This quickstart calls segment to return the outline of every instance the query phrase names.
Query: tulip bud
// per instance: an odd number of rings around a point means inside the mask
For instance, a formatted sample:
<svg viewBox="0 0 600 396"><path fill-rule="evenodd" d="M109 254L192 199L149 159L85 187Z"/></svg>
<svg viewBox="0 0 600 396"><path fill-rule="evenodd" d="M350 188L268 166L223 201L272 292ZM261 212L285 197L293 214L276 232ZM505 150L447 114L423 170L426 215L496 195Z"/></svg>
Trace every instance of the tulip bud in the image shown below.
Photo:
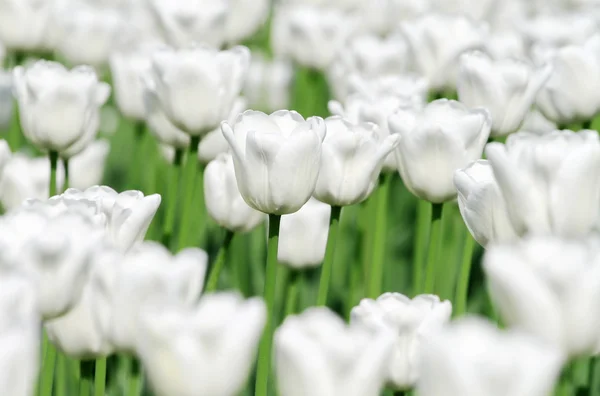
<svg viewBox="0 0 600 396"><path fill-rule="evenodd" d="M385 293L375 300L369 299L363 299L358 306L354 307L351 312L351 325L363 326L373 331L377 331L379 327L384 326L394 331L396 337L391 362L387 368L387 381L394 389L407 389L413 387L419 376L418 365L420 353L423 343L427 343L428 334L450 321L452 306L449 301L440 301L439 297L432 295L419 295L411 299L399 293Z"/></svg>
<svg viewBox="0 0 600 396"><path fill-rule="evenodd" d="M394 346L394 333L385 327L380 327L378 331L372 332L359 326L347 327L342 319L326 308L312 308L297 316L288 316L276 333L274 341L275 355L275 366L280 396L306 396L310 395L329 396L377 396L384 386L386 372Z"/></svg>
<svg viewBox="0 0 600 396"><path fill-rule="evenodd" d="M491 120L488 111L484 109L468 109L459 102L442 99L432 102L421 111L410 111L400 110L389 118L389 126L392 133L401 134L400 144L395 152L401 176L407 188L419 198L435 203L441 203L454 199L457 193L453 183L454 172L459 169L480 158L490 132Z"/></svg>
<svg viewBox="0 0 600 396"><path fill-rule="evenodd" d="M545 396L550 394L558 378L564 359L560 352L535 339L513 331L503 332L493 325L481 319L467 318L455 322L430 337L422 349L420 368L421 375L417 387L418 394L422 396L501 396L512 395Z"/></svg>
<svg viewBox="0 0 600 396"><path fill-rule="evenodd" d="M50 2L35 0L3 0L0 6L0 41L8 48L12 50L23 50L28 51L44 49L46 43L51 17L52 11L54 4Z"/></svg>
<svg viewBox="0 0 600 396"><path fill-rule="evenodd" d="M306 120L295 111L282 110L269 115L254 111L247 111L241 114L232 126L225 121L222 125L222 131L232 150L237 182L240 193L249 206L264 213L283 215L296 212L308 201L314 191L318 175L321 156L321 147L326 131L325 121L318 117L312 117Z"/></svg>
<svg viewBox="0 0 600 396"><path fill-rule="evenodd" d="M137 351L148 373L148 377L157 396L237 395L246 382L254 363L257 346L266 321L266 306L260 299L255 298L243 301L240 296L234 293L217 293L204 296L195 308L190 308L161 304L143 311L138 330Z"/></svg>
<svg viewBox="0 0 600 396"><path fill-rule="evenodd" d="M14 71L16 94L19 105L21 126L25 137L40 149L56 151L64 157L70 157L83 150L88 143L93 140L98 130L99 118L99 108L107 101L110 91L108 84L99 82L94 71L90 67L80 66L69 71L59 63L44 61L39 61L28 67L17 67Z"/></svg>
<svg viewBox="0 0 600 396"><path fill-rule="evenodd" d="M230 153L221 154L207 165L204 174L204 190L206 207L209 215L221 226L233 232L241 232L250 231L261 223L265 218L264 214L248 206L242 197L238 189L235 173L233 161Z"/></svg>

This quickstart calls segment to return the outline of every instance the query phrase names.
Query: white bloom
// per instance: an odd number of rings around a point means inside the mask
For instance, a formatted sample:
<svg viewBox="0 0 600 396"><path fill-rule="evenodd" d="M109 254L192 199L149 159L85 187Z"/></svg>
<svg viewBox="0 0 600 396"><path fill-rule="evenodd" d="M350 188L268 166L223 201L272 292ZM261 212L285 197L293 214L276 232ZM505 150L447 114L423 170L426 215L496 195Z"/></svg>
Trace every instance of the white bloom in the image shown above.
<svg viewBox="0 0 600 396"><path fill-rule="evenodd" d="M232 150L238 187L248 205L265 213L278 214L289 214L297 211L306 203L314 191L318 176L321 156L321 147L326 131L325 123L320 117L313 117L306 120L296 112L282 110L269 115L254 111L247 111L241 114L232 126L225 122L222 125L222 131Z"/></svg>
<svg viewBox="0 0 600 396"><path fill-rule="evenodd" d="M268 60L258 54L253 53L243 92L249 103L249 108L258 108L267 111L273 111L288 108L291 100L291 87L293 76L293 70L291 62L280 59Z"/></svg>
<svg viewBox="0 0 600 396"><path fill-rule="evenodd" d="M572 44L582 44L590 37L597 33L598 24L593 15L581 13L569 13L562 12L558 13L543 13L535 17L522 21L520 25L520 29L530 46L535 45L548 48L557 48Z"/></svg>
<svg viewBox="0 0 600 396"><path fill-rule="evenodd" d="M229 150L229 145L224 137L220 127L218 127L202 138L198 147L198 160L203 163L208 163L222 153L227 153ZM236 118L245 110L248 109L247 102L244 97L239 97L234 103L229 114L227 121L231 123L235 122Z"/></svg>
<svg viewBox="0 0 600 396"><path fill-rule="evenodd" d="M454 199L456 195L453 179L455 171L480 158L489 135L491 124L490 116L487 110L479 108L470 110L459 102L442 99L432 102L421 111L407 111L401 110L389 118L390 132L401 134L401 140L395 153L402 179L409 190L418 197L434 203L441 203Z"/></svg>
<svg viewBox="0 0 600 396"><path fill-rule="evenodd" d="M495 32L488 37L486 41L485 50L490 54L492 58L496 60L513 59L517 59L525 61L529 59L525 42L521 33L514 30L510 30L504 31Z"/></svg>
<svg viewBox="0 0 600 396"><path fill-rule="evenodd" d="M557 129L557 125L551 121L546 118L540 111L534 108L529 112L524 121L521 127L521 131L534 133L537 134L542 134L546 133L551 132Z"/></svg>
<svg viewBox="0 0 600 396"><path fill-rule="evenodd" d="M226 24L225 28L228 43L235 43L240 42L252 36L258 30L268 17L270 5L269 0L229 0Z"/></svg>
<svg viewBox="0 0 600 396"><path fill-rule="evenodd" d="M369 1L362 1L359 8L355 12L360 19L361 24L365 30L382 36L389 35L397 26L398 22L402 21L415 19L429 11L430 7L430 0L373 0Z"/></svg>
<svg viewBox="0 0 600 396"><path fill-rule="evenodd" d="M46 42L46 36L48 33L49 22L53 3L49 1L31 0L4 0L0 2L0 42L10 49L15 50L35 50L44 49Z"/></svg>
<svg viewBox="0 0 600 396"><path fill-rule="evenodd" d="M98 184L102 181L105 167L105 163L110 150L110 143L106 140L96 140L91 143L80 153L69 160L69 186L78 189L83 190ZM43 198L41 197L28 197L31 198Z"/></svg>

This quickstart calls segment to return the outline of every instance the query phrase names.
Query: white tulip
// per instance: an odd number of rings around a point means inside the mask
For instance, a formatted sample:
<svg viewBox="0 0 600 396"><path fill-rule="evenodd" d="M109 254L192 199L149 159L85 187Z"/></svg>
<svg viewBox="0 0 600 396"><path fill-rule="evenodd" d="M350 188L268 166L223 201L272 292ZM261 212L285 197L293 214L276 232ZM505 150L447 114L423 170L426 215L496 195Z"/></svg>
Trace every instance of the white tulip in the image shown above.
<svg viewBox="0 0 600 396"><path fill-rule="evenodd" d="M233 232L243 232L250 231L264 221L264 214L248 206L239 192L237 184L232 156L228 153L222 153L214 160L209 163L206 168L204 174L204 190L206 207L209 215L221 226Z"/></svg>
<svg viewBox="0 0 600 396"><path fill-rule="evenodd" d="M110 143L105 139L93 141L83 151L69 160L69 183L70 187L82 190L99 184L102 180L106 162L110 149Z"/></svg>
<svg viewBox="0 0 600 396"><path fill-rule="evenodd" d="M362 1L359 8L355 11L360 18L361 24L364 30L382 36L388 36L396 28L399 22L414 19L424 14L430 10L430 0L374 0L370 1Z"/></svg>
<svg viewBox="0 0 600 396"><path fill-rule="evenodd" d="M326 119L327 134L322 145L321 165L314 195L319 200L333 206L345 206L357 204L365 200L377 185L380 172L386 157L396 148L400 139L400 135L390 135L384 139L380 139L376 125L371 123L353 124L338 116L334 116Z"/></svg>
<svg viewBox="0 0 600 396"><path fill-rule="evenodd" d="M152 58L153 66L153 76L155 84L157 97L161 107L171 122L179 128L192 136L199 136L205 134L218 127L221 121L226 120L242 88L250 57L250 51L245 47L238 46L229 50L219 51L203 48L193 48L176 51L170 50L163 50L155 52Z"/></svg>
<svg viewBox="0 0 600 396"><path fill-rule="evenodd" d="M260 299L255 298L244 301L239 295L232 293L218 293L204 296L196 308L174 307L158 305L153 309L145 310L138 327L137 350L157 396L195 396L199 395L232 396L238 394L246 382L254 362L257 346L266 321L266 306Z"/></svg>
<svg viewBox="0 0 600 396"><path fill-rule="evenodd" d="M495 245L487 250L484 260L484 270L487 276L490 295L507 325L527 332L547 342L554 344L571 357L591 354L595 353L600 340L597 330L600 323L600 252L597 239L570 241L552 237L530 237L510 245Z"/></svg>
<svg viewBox="0 0 600 396"><path fill-rule="evenodd" d="M83 66L77 67L69 71L59 63L44 61L39 61L28 67L17 67L14 71L16 94L19 105L21 126L25 137L38 147L44 150L58 151L60 155L69 157L76 154L85 148L85 144L92 140L96 134L99 122L99 108L107 101L110 91L110 85L99 81L95 73L91 68Z"/></svg>
<svg viewBox="0 0 600 396"><path fill-rule="evenodd" d="M421 111L410 111L400 110L389 118L389 126L392 133L400 134L401 138L398 148L395 152L400 174L407 188L419 198L435 203L441 203L454 199L457 193L453 181L455 171L480 158L489 135L492 122L488 110L478 108L469 110L459 102L442 99L432 102Z"/></svg>
<svg viewBox="0 0 600 396"><path fill-rule="evenodd" d="M270 115L250 110L241 114L232 126L225 121L222 125L222 131L232 150L238 187L245 201L253 208L265 213L282 215L296 212L307 202L314 191L318 176L321 157L321 145L326 133L325 121L317 116L306 120L295 111L278 111Z"/></svg>
<svg viewBox="0 0 600 396"><path fill-rule="evenodd" d="M424 106L427 101L428 88L429 86L427 82L424 78L414 74L409 73L395 74L383 75L372 78L365 78L355 74L346 77L347 81L347 92L350 94L343 100L351 106L354 100L354 94L357 93L364 97L375 98L375 101L386 101L386 97L390 96L403 99L406 103L403 107L413 107L420 108Z"/></svg>
<svg viewBox="0 0 600 396"><path fill-rule="evenodd" d="M425 396L546 396L551 393L559 375L564 358L560 352L534 338L512 331L503 332L484 320L475 318L466 318L455 322L446 328L431 336L421 352L420 377L417 388L418 395Z"/></svg>
<svg viewBox="0 0 600 396"><path fill-rule="evenodd" d="M408 43L410 51L419 72L426 77L430 84L430 88L434 90L454 89L456 78L456 64L459 57L463 52L484 47L487 30L482 26L463 16L450 16L438 14L430 14L413 21L401 23L401 27Z"/></svg>
<svg viewBox="0 0 600 396"><path fill-rule="evenodd" d="M529 132L537 134L543 134L551 132L557 129L557 125L551 121L546 118L540 111L534 108L528 114L525 118L520 131Z"/></svg>
<svg viewBox="0 0 600 396"><path fill-rule="evenodd" d="M350 321L352 325L360 325L377 332L379 327L384 326L393 330L396 335L391 362L387 368L387 381L393 388L400 389L412 388L419 377L418 366L422 344L427 343L427 336L450 320L453 305L448 301L440 301L439 297L432 295L419 295L411 299L399 293L385 293L375 300L369 299L363 299L360 304L352 309Z"/></svg>
<svg viewBox="0 0 600 396"><path fill-rule="evenodd" d="M496 60L517 59L525 61L529 59L529 57L523 36L519 32L512 30L502 31L496 32L487 38L485 48L486 52L490 54L492 58Z"/></svg>
<svg viewBox="0 0 600 396"><path fill-rule="evenodd" d="M454 175L454 183L458 193L458 203L462 218L474 239L483 246L487 246L490 242L495 243L510 242L519 238L511 223L504 198L496 181L491 166L487 160L478 160L463 169L456 171Z"/></svg>
<svg viewBox="0 0 600 396"><path fill-rule="evenodd" d="M543 13L533 18L529 18L521 22L519 27L530 46L535 44L542 47L551 48L558 48L572 44L582 44L589 38L598 32L597 22L594 16L590 14L578 13L569 13L562 12L558 13Z"/></svg>
<svg viewBox="0 0 600 396"><path fill-rule="evenodd" d="M227 42L231 44L240 42L254 35L264 23L269 15L270 2L267 0L229 0L225 29L226 33Z"/></svg>
<svg viewBox="0 0 600 396"><path fill-rule="evenodd" d="M280 227L278 251L278 261L282 264L294 269L301 269L319 266L323 262L325 254L328 236L331 210L330 206L319 201L314 198L310 198L308 202L301 207L297 212L282 216Z"/></svg>
<svg viewBox="0 0 600 396"><path fill-rule="evenodd" d="M35 0L2 0L0 3L0 41L8 48L12 50L23 50L28 51L44 49L46 42L53 3L51 2Z"/></svg>
<svg viewBox="0 0 600 396"><path fill-rule="evenodd" d="M279 393L283 396L378 396L383 387L395 340L393 331L384 327L373 332L358 326L347 327L343 320L326 308L312 308L297 316L288 316L275 334L274 342L275 356L275 367L278 380Z"/></svg>
<svg viewBox="0 0 600 396"><path fill-rule="evenodd" d="M516 132L520 127L534 102L537 95L549 78L552 72L552 66L548 65L536 69L524 62L513 60L504 60L494 61L487 55L479 51L463 54L460 59L457 87L459 100L470 107L485 107L490 111L492 118L492 136L504 136Z"/></svg>
<svg viewBox="0 0 600 396"><path fill-rule="evenodd" d="M218 127L202 138L198 147L198 160L203 163L208 163L218 157L222 153L227 153L229 150L229 145L224 137L220 127ZM248 109L247 101L244 97L240 97L235 100L227 119L228 122L233 123L242 112Z"/></svg>
<svg viewBox="0 0 600 396"><path fill-rule="evenodd" d="M253 53L243 92L249 103L249 108L257 108L272 111L288 108L290 104L291 96L291 86L294 73L291 62L281 59L267 60L262 55Z"/></svg>
<svg viewBox="0 0 600 396"><path fill-rule="evenodd" d="M0 69L0 131L7 130L11 125L13 118L13 90L12 73L9 71L5 71Z"/></svg>
<svg viewBox="0 0 600 396"><path fill-rule="evenodd" d="M512 225L519 236L527 233L560 235L566 237L576 237L586 235L596 225L600 208L597 204L600 199L600 141L595 131L583 131L576 133L569 131L555 131L542 135L538 135L522 132L509 136L505 145L498 143L490 143L485 150L493 170L495 178L505 200Z"/></svg>

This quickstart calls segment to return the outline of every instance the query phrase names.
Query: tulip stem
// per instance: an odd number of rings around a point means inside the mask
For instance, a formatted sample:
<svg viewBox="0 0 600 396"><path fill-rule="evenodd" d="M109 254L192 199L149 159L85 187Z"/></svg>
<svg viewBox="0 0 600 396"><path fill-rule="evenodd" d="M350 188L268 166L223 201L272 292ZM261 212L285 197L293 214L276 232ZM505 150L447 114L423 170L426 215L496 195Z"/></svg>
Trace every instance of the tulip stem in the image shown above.
<svg viewBox="0 0 600 396"><path fill-rule="evenodd" d="M134 132L134 143L132 161L130 168L129 182L132 183L135 189L142 189L142 177L143 171L146 167L141 164L145 162L144 153L144 140L146 125L144 121L135 121L133 126Z"/></svg>
<svg viewBox="0 0 600 396"><path fill-rule="evenodd" d="M428 253L427 258L425 280L424 292L431 295L435 290L435 282L438 259L443 243L443 224L442 224L444 208L443 204L432 204L431 217L431 228Z"/></svg>
<svg viewBox="0 0 600 396"><path fill-rule="evenodd" d="M49 151L50 169L50 174L49 193L49 197L54 197L57 193L57 176L58 156L58 152L54 151Z"/></svg>
<svg viewBox="0 0 600 396"><path fill-rule="evenodd" d="M454 316L457 317L466 313L466 309L470 276L474 246L474 240L469 232L467 232L465 237L462 258L459 277L456 288Z"/></svg>
<svg viewBox="0 0 600 396"><path fill-rule="evenodd" d="M198 165L198 160L197 156L198 152L198 146L201 138L197 136L192 136L187 155L184 172L183 179L184 206L181 215L180 231L178 243L178 248L181 249L188 243L192 217L192 208L194 201L195 182Z"/></svg>
<svg viewBox="0 0 600 396"><path fill-rule="evenodd" d="M127 396L138 396L140 393L141 374L140 372L139 361L135 358L130 358L130 365L128 368L129 372L128 379L128 383Z"/></svg>
<svg viewBox="0 0 600 396"><path fill-rule="evenodd" d="M255 396L266 396L268 392L269 376L271 368L271 359L272 341L274 330L274 323L275 315L274 308L275 302L278 261L277 257L281 216L279 215L269 214L268 241L266 276L264 288L264 297L267 307L267 322L263 334L261 338L259 347L255 391Z"/></svg>
<svg viewBox="0 0 600 396"><path fill-rule="evenodd" d="M92 392L92 383L94 375L95 361L81 361L80 364L79 392L79 396L91 396Z"/></svg>
<svg viewBox="0 0 600 396"><path fill-rule="evenodd" d="M427 201L419 200L417 204L417 223L416 234L414 242L413 255L414 259L413 266L413 279L412 292L414 296L421 292L424 281L424 274L425 260L427 249L428 238L430 231L431 207Z"/></svg>
<svg viewBox="0 0 600 396"><path fill-rule="evenodd" d="M67 158L65 159L63 159L64 173L65 176L63 186L63 191L66 191L69 187L69 175L69 159Z"/></svg>
<svg viewBox="0 0 600 396"><path fill-rule="evenodd" d="M600 357L591 357L589 374L589 378L588 385L589 389L588 396L595 396L600 395Z"/></svg>
<svg viewBox="0 0 600 396"><path fill-rule="evenodd" d="M231 242L234 236L233 232L227 229L226 231L223 243L220 248L216 259L214 263L205 289L205 293L212 292L216 291L218 284L219 278L226 261L226 259Z"/></svg>
<svg viewBox="0 0 600 396"><path fill-rule="evenodd" d="M587 130L592 129L593 118L591 119L589 119L583 122L582 123L582 130Z"/></svg>
<svg viewBox="0 0 600 396"><path fill-rule="evenodd" d="M173 163L169 170L167 197L167 210L163 233L163 244L170 249L177 210L177 191L179 183L179 179L183 157L183 150L178 148L179 149L175 149L175 154Z"/></svg>
<svg viewBox="0 0 600 396"><path fill-rule="evenodd" d="M386 243L387 229L388 201L390 188L393 178L393 173L389 172L382 175L382 181L378 190L376 199L375 226L373 232L373 251L372 261L370 264L369 285L367 297L372 298L376 298L381 294Z"/></svg>
<svg viewBox="0 0 600 396"><path fill-rule="evenodd" d="M95 366L94 383L95 383L94 388L95 390L94 395L99 395L103 396L105 393L106 376L107 362L107 358L103 358L96 360Z"/></svg>
<svg viewBox="0 0 600 396"><path fill-rule="evenodd" d="M303 273L298 270L291 270L288 286L286 300L286 304L284 314L284 318L288 316L296 313L298 303L298 299L300 284L302 280Z"/></svg>
<svg viewBox="0 0 600 396"><path fill-rule="evenodd" d="M330 219L329 230L324 261L322 266L319 287L316 306L325 306L327 302L327 297L334 263L337 237L339 226L339 222L341 215L342 207L332 205Z"/></svg>
<svg viewBox="0 0 600 396"><path fill-rule="evenodd" d="M42 375L40 385L40 396L52 396L55 365L57 352L55 347L50 343L44 331L43 340L43 346L45 346L43 356Z"/></svg>

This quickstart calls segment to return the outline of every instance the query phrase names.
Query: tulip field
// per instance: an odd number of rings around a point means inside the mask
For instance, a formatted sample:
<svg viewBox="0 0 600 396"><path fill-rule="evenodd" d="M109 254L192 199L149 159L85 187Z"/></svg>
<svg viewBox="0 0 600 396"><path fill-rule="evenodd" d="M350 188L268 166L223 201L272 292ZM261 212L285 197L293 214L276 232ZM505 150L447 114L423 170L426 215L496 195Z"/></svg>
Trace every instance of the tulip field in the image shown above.
<svg viewBox="0 0 600 396"><path fill-rule="evenodd" d="M0 0L0 396L600 396L600 0Z"/></svg>

